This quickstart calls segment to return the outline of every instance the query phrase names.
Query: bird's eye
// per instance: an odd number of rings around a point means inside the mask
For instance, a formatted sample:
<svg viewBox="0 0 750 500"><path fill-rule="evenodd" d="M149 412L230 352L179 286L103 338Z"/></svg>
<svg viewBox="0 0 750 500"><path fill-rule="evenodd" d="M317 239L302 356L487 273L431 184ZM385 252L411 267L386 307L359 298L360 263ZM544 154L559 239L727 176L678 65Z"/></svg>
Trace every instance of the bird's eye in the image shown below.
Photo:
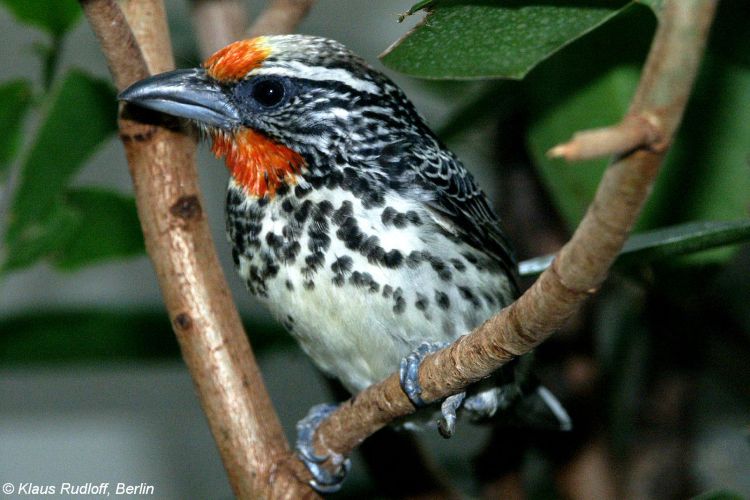
<svg viewBox="0 0 750 500"><path fill-rule="evenodd" d="M266 80L261 80L254 85L251 94L252 98L264 107L272 107L280 103L283 99L285 95L285 88L282 82L276 80L268 79Z"/></svg>

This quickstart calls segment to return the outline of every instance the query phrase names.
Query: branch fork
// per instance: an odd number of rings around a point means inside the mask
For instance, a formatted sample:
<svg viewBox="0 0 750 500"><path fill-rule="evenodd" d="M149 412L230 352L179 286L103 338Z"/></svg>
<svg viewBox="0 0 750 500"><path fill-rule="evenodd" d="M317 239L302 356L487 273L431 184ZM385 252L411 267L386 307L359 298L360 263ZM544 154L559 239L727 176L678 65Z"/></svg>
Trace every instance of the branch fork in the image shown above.
<svg viewBox="0 0 750 500"><path fill-rule="evenodd" d="M547 156L551 158L562 158L569 162L592 159L611 155L620 156L630 153L638 149L644 149L659 153L665 151L669 145L661 120L658 115L650 111L645 111L638 113L632 113L625 116L620 123L612 126L576 132L570 141L555 146L548 151Z"/></svg>

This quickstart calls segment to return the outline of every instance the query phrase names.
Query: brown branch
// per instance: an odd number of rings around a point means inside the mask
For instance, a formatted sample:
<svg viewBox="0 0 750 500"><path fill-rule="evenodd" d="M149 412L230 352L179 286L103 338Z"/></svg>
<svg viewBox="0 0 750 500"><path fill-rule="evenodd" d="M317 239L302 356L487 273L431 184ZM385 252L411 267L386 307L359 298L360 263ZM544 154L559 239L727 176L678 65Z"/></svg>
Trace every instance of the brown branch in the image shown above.
<svg viewBox="0 0 750 500"><path fill-rule="evenodd" d="M248 35L252 37L263 35L291 33L304 18L314 3L314 0L271 0L268 6L257 18L248 31Z"/></svg>
<svg viewBox="0 0 750 500"><path fill-rule="evenodd" d="M602 283L633 225L647 197L666 152L638 149L617 159L605 173L592 203L572 239L560 250L553 264L519 300L449 347L425 359L418 374L425 400L432 401L446 397L487 376L513 358L528 352L556 331ZM656 34L629 112L633 116L648 114L658 117L665 142L670 143L682 116L698 67L717 0L666 0ZM342 405L320 426L315 438L316 451L348 454L365 438L394 419L414 412L414 408L400 388L398 375L394 374L384 381L368 388Z"/></svg>
<svg viewBox="0 0 750 500"><path fill-rule="evenodd" d="M315 496L314 492L294 475L304 473L300 462L293 460L229 292L215 252L202 206L194 160L195 142L189 135L157 124L135 121L125 108L119 118L120 131L134 184L137 206L148 253L152 260L183 356L192 376L235 494L238 498L302 498ZM173 66L161 0L142 0L125 3L135 37L114 0L80 0L102 47L119 90L148 74L144 59L154 71L165 71Z"/></svg>
<svg viewBox="0 0 750 500"><path fill-rule="evenodd" d="M192 3L192 17L202 57L206 58L219 49L237 40L244 38L244 32L247 26L248 20L245 1L237 0L197 0Z"/></svg>
<svg viewBox="0 0 750 500"><path fill-rule="evenodd" d="M617 125L596 129L577 132L570 141L556 146L550 149L547 154L550 158L562 158L568 161L586 160L611 155L621 155L639 149L663 150L667 145L663 140L663 133L659 118L655 115L646 113L635 115L628 115Z"/></svg>

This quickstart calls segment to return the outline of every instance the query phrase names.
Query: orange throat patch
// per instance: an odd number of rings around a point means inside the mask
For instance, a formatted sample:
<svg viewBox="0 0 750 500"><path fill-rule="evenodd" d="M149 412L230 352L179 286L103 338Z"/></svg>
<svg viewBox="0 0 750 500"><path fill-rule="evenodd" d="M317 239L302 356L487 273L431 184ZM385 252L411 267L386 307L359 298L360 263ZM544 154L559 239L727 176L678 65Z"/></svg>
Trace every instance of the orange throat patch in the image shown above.
<svg viewBox="0 0 750 500"><path fill-rule="evenodd" d="M244 129L232 135L224 133L219 133L213 136L212 152L218 157L225 157L225 162L233 178L245 191L250 196L261 198L265 196L273 197L279 187L283 184L293 185L297 183L299 174L305 166L305 162L301 155L261 134L250 129Z"/></svg>

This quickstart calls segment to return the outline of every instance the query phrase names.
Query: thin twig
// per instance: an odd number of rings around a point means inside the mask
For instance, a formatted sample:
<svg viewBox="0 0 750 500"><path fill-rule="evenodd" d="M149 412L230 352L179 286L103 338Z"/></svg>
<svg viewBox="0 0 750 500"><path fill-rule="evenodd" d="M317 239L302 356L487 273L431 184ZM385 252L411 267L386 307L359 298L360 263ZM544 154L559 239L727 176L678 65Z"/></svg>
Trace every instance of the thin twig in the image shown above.
<svg viewBox="0 0 750 500"><path fill-rule="evenodd" d="M314 0L271 0L269 4L266 8L257 18L248 31L248 36L253 37L262 35L279 34L284 34L293 32L308 12L314 3Z"/></svg>
<svg viewBox="0 0 750 500"><path fill-rule="evenodd" d="M219 264L203 210L195 165L195 142L189 135L160 125L134 121L126 106L119 119L120 131L134 184L137 205L147 249L153 263L183 356L192 376L235 494L238 498L307 498L315 495L308 485L297 479L303 468L292 456L266 390ZM143 0L131 2L129 11L133 34L114 0L80 0L87 16L100 41L119 90L147 74L144 60L160 72L173 66L161 0Z"/></svg>
<svg viewBox="0 0 750 500"><path fill-rule="evenodd" d="M611 155L622 155L640 148L659 150L664 148L668 145L663 141L660 121L656 115L644 113L639 115L628 115L617 125L596 129L577 132L570 141L556 146L550 149L547 154L550 158L562 158L568 161L586 160Z"/></svg>
<svg viewBox="0 0 750 500"><path fill-rule="evenodd" d="M559 252L553 264L519 300L449 347L425 359L418 374L424 398L430 402L444 398L485 377L513 358L528 352L556 331L602 283L644 204L666 152L638 149L617 159L605 173L592 204L571 240ZM660 22L635 96L629 111L630 115L653 114L659 118L666 143L670 142L681 119L698 67L717 0L665 0ZM340 406L320 427L315 437L316 449L321 453L348 454L365 438L394 419L414 412L414 408L400 387L398 375L394 374L384 381L368 388Z"/></svg>
<svg viewBox="0 0 750 500"><path fill-rule="evenodd" d="M237 40L244 38L244 32L248 24L248 17L245 1L237 0L197 0L192 3L192 17L202 57L206 58L219 49Z"/></svg>

